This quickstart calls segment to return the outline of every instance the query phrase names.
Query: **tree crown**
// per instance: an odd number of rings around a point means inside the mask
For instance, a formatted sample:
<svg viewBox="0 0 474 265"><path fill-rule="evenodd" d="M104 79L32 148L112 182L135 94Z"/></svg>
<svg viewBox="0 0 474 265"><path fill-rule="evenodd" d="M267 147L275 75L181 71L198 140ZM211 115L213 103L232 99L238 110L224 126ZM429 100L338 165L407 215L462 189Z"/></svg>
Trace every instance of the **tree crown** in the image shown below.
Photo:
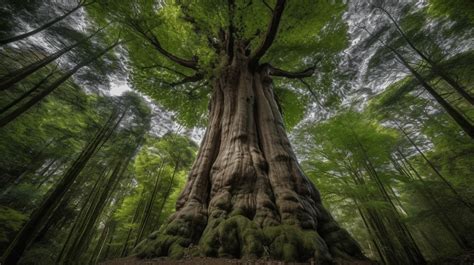
<svg viewBox="0 0 474 265"><path fill-rule="evenodd" d="M253 1L222 1L218 0L190 1L179 0L167 1L136 0L132 1L115 1L101 0L98 5L90 8L92 16L105 23L112 21L119 22L117 28L127 41L127 46L132 70L131 79L133 86L151 96L165 107L176 112L179 120L187 125L198 125L204 121L210 89L210 80L218 75L223 66L231 62L234 53L239 47L250 59L251 67L266 66L271 67L271 74L280 77L288 77L292 80L277 81L276 95L291 99L296 106L285 110L285 99L281 102L285 113L287 125L292 126L301 118L307 100L302 92L303 86L298 79L312 76L316 67L320 73L330 72L334 63L331 56L336 54L345 47L347 42L346 27L341 18L346 5L323 0L316 1L312 0L290 1L281 0Z"/></svg>

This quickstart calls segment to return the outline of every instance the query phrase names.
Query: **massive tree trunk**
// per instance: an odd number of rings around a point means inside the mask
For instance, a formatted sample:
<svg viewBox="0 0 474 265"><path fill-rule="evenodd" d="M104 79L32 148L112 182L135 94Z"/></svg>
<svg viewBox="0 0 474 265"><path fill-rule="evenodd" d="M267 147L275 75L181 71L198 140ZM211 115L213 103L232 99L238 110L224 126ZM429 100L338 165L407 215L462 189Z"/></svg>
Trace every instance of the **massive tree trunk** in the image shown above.
<svg viewBox="0 0 474 265"><path fill-rule="evenodd" d="M311 258L325 262L337 257L348 258L363 258L359 246L346 231L340 228L322 204L318 191L301 170L286 134L280 111L273 92L269 69L265 66L251 67L250 59L237 47L232 62L224 67L213 81L213 94L210 103L209 123L196 160L189 175L186 185L177 202L176 211L159 231L152 234L135 249L141 257L163 256L182 257L185 249L192 244L199 245L193 250L208 256L231 257L257 257L268 256L275 259L296 260L307 260Z"/></svg>

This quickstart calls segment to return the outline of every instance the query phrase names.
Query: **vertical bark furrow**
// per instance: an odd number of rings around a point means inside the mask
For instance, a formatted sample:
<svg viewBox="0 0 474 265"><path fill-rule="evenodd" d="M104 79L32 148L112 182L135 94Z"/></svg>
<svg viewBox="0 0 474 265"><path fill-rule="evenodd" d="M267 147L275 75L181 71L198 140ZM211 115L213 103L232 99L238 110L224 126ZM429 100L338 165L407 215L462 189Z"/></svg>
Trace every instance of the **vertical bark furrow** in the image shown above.
<svg viewBox="0 0 474 265"><path fill-rule="evenodd" d="M203 138L200 150L189 174L187 184L177 200L177 211L184 207L187 202L191 199L195 200L201 203L207 203L207 192L209 189L209 177L212 165L217 155L217 152L220 147L220 134L221 128L219 124L222 114L222 106L220 102L222 98L222 94L219 89L214 91L213 100L212 98L210 113L209 125Z"/></svg>
<svg viewBox="0 0 474 265"><path fill-rule="evenodd" d="M259 114L263 152L266 159L269 165L269 171L268 173L271 185L275 193L276 198L275 202L279 209L279 213L282 219L281 222L285 224L298 225L303 228L315 229L317 225L317 211L314 206L314 203L306 202L313 199L307 196L302 196L298 194L295 180L299 178L306 178L298 170L294 170L299 168L294 165L296 160L290 146L284 130L281 116L278 111L270 85L265 76L261 76L256 74L256 82L257 106L259 110Z"/></svg>

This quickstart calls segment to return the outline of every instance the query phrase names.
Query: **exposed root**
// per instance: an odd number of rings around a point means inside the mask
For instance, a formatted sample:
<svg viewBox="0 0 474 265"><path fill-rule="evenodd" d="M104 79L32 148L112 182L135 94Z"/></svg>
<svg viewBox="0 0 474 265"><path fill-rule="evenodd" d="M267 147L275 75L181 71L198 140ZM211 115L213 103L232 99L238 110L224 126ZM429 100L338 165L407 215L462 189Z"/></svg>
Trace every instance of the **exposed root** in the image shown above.
<svg viewBox="0 0 474 265"><path fill-rule="evenodd" d="M346 251L351 249L355 252L351 244L345 243L346 235L344 230L339 230L330 234L331 243L329 248L325 240L315 230L303 230L297 226L287 225L270 226L261 228L253 221L241 215L237 215L226 218L217 218L210 220L197 245L193 246L193 241L188 237L193 233L189 222L182 220L175 220L163 229L151 235L136 248L139 258L148 258L160 256L167 256L173 258L182 258L187 252L194 256L203 256L224 258L255 259L263 258L293 262L305 262L313 259L321 264L332 264L335 257L347 259L354 259L353 253ZM344 241L336 241L341 239Z"/></svg>

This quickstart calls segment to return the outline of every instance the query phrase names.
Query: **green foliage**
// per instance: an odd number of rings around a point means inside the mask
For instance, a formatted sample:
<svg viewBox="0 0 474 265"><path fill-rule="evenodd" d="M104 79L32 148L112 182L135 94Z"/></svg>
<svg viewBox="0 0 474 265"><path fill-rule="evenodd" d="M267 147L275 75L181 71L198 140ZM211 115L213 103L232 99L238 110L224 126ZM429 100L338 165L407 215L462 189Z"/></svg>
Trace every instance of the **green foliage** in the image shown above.
<svg viewBox="0 0 474 265"><path fill-rule="evenodd" d="M433 15L440 16L448 16L455 21L457 21L460 23L468 23L472 25L474 22L474 2L467 0L429 0L429 10Z"/></svg>
<svg viewBox="0 0 474 265"><path fill-rule="evenodd" d="M306 107L309 100L307 96L297 93L292 90L276 88L275 93L277 97L281 103L281 109L284 122L285 122L286 128L290 129L297 125L298 122L302 120L306 112Z"/></svg>
<svg viewBox="0 0 474 265"><path fill-rule="evenodd" d="M9 240L9 234L13 231L18 231L22 226L27 217L26 215L20 212L10 208L2 206L0 206L0 244L5 245Z"/></svg>
<svg viewBox="0 0 474 265"><path fill-rule="evenodd" d="M233 13L225 2L212 0L200 1L167 1L156 4L152 1L137 0L125 2L101 0L99 5L90 8L92 16L99 22L106 18L120 23L121 32L131 38L143 40L143 32L158 39L161 47L180 58L189 59L198 57L198 66L204 73L204 81L170 87L170 83L179 81L185 76L193 76L193 71L173 62L158 52L147 40L128 42L127 47L132 68L131 82L134 87L150 96L167 109L173 111L177 120L187 126L204 126L206 119L211 81L219 75L219 65L223 58L212 46L210 42L216 42L232 21L235 38L248 41L251 49L255 50L262 41L271 18L272 13L263 1L236 1ZM336 67L333 58L347 46L346 25L340 18L345 10L344 4L320 0L316 1L289 1L284 11L277 38L261 63L269 62L285 70L296 71L315 65L325 68L323 73L329 73ZM296 94L289 97L281 97L281 104L286 106L287 126L291 128L302 118L302 108L306 107L306 100L299 100L297 106L291 107L301 90L294 90L287 80L279 87L292 91L284 94ZM332 83L328 79L321 89L325 93L331 94ZM268 1L269 6L273 6L276 1Z"/></svg>

